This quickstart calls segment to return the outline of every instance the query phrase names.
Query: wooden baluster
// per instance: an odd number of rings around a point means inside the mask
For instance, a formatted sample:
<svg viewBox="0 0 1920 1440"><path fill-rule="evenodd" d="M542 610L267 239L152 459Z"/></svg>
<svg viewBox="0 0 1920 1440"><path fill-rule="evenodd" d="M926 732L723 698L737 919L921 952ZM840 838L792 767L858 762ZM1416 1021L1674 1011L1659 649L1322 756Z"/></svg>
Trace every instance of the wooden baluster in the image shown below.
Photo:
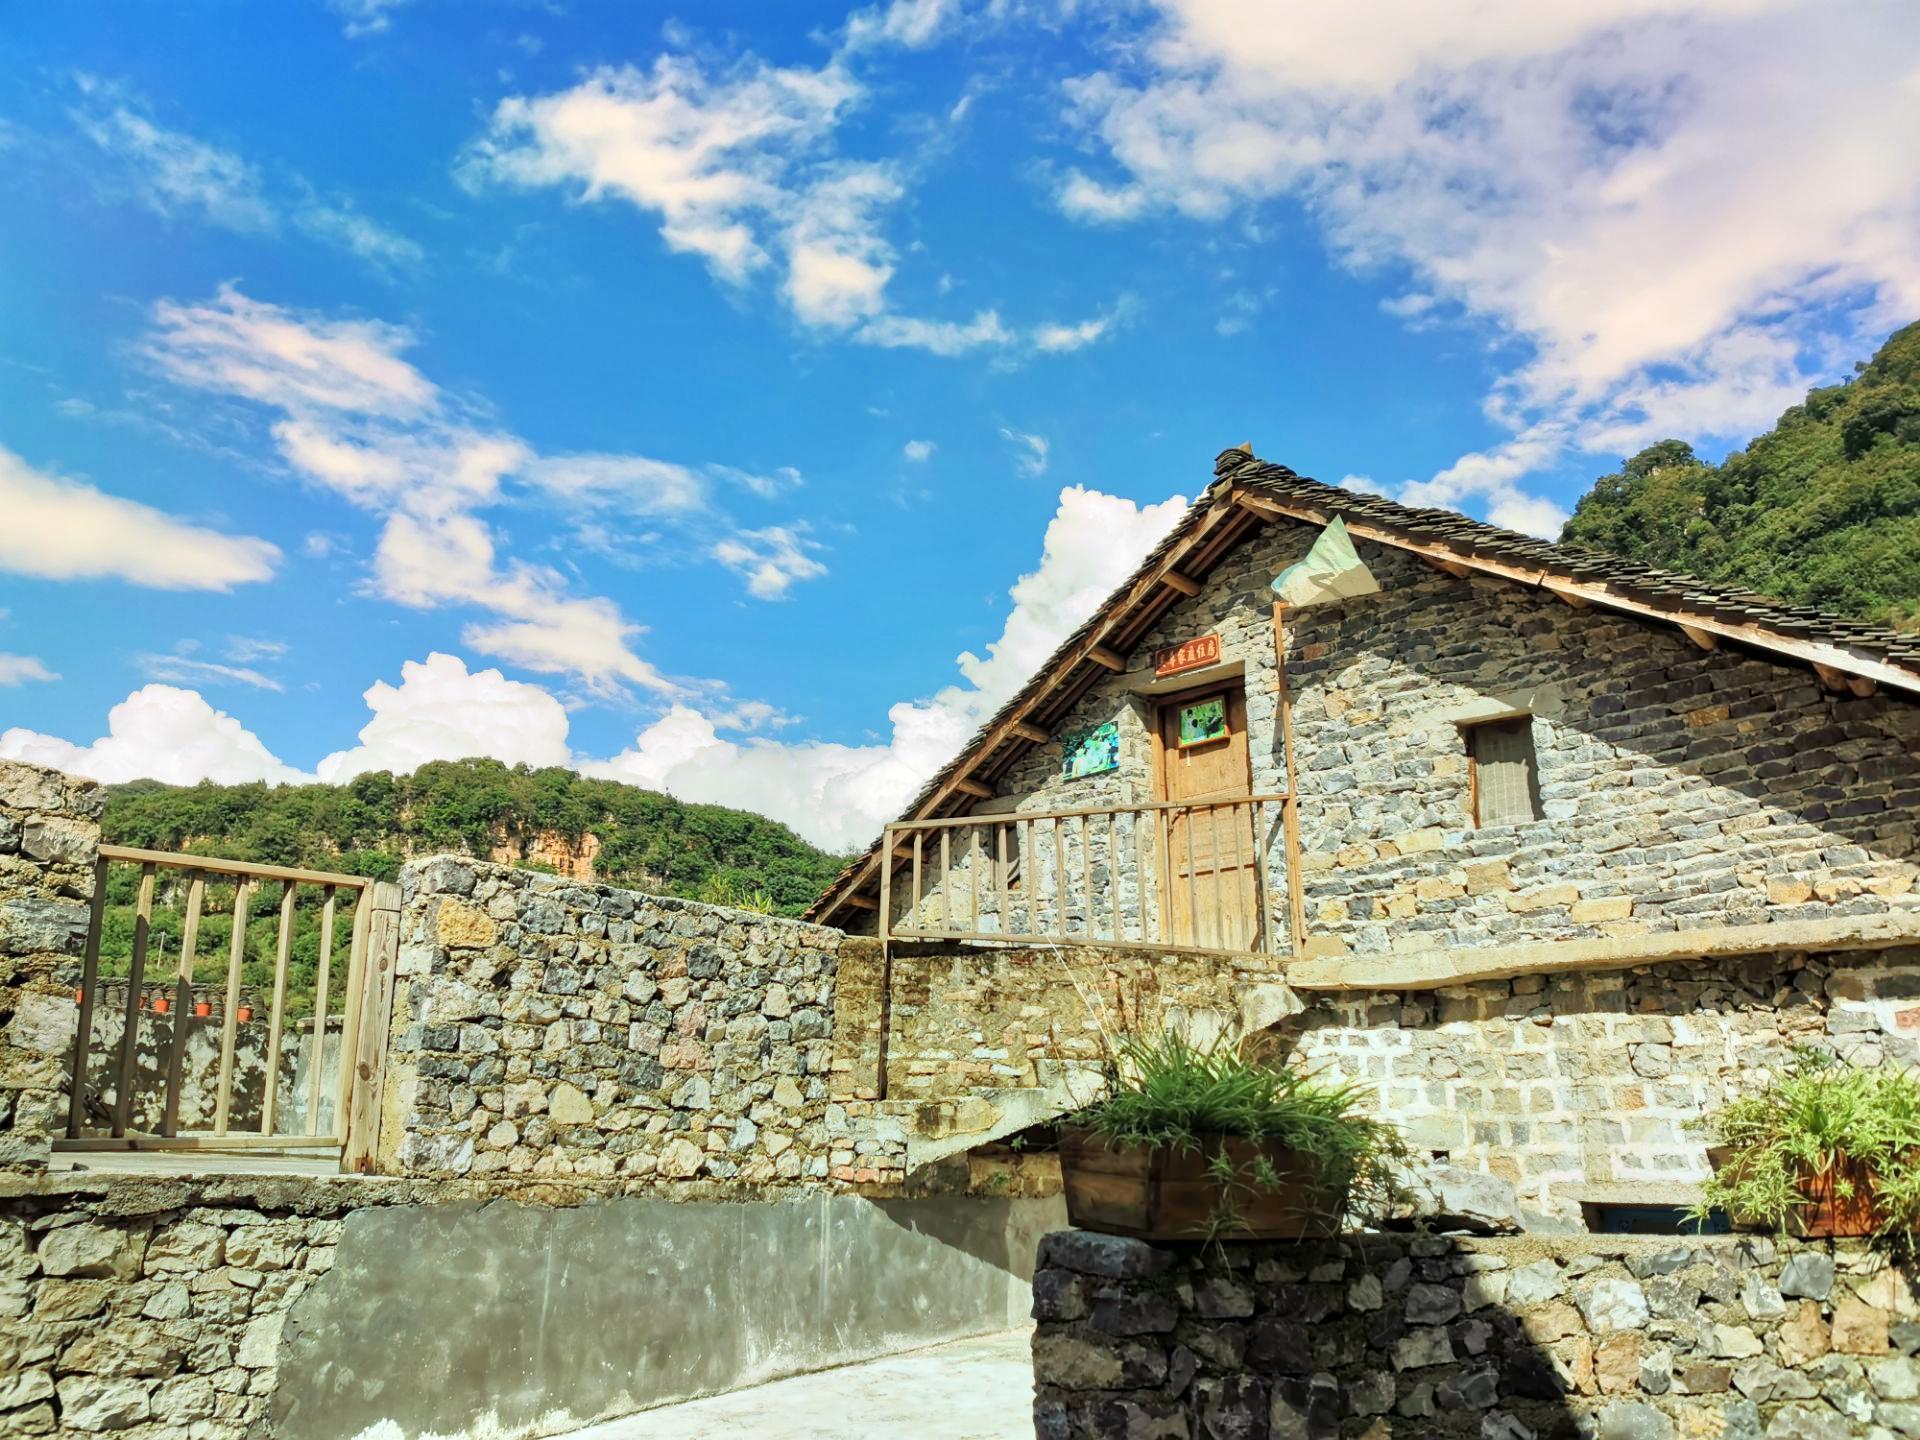
<svg viewBox="0 0 1920 1440"><path fill-rule="evenodd" d="M977 935L980 931L980 907L979 902L981 854L978 823L968 826L968 845L970 932Z"/></svg>
<svg viewBox="0 0 1920 1440"><path fill-rule="evenodd" d="M1244 814L1239 801L1229 805L1229 825L1234 838L1235 873L1232 886L1234 905L1234 949L1252 949L1253 945L1244 911L1247 905L1245 882L1247 878L1245 857L1246 837L1242 827L1242 820L1250 820L1250 810Z"/></svg>
<svg viewBox="0 0 1920 1440"><path fill-rule="evenodd" d="M996 865L995 869L998 915L998 928L1002 934L1012 933L1013 927L1009 895L1010 889L1007 850L1007 834L1009 827L1005 822L994 824L994 844L996 852Z"/></svg>
<svg viewBox="0 0 1920 1440"><path fill-rule="evenodd" d="M880 912L877 930L878 938L884 943L890 938L892 923L892 880L897 860L895 852L897 832L890 826L883 831L883 854L881 874Z"/></svg>
<svg viewBox="0 0 1920 1440"><path fill-rule="evenodd" d="M1092 816L1083 814L1080 818L1080 838L1082 849L1082 862L1083 896L1085 907L1084 931L1086 940L1090 942L1097 938L1097 903L1093 887L1092 870Z"/></svg>
<svg viewBox="0 0 1920 1440"><path fill-rule="evenodd" d="M370 938L373 893L372 884L360 888L351 922L347 976L343 997L343 1028L340 1044L335 1106L331 1133L345 1144L354 1086L365 982L367 950Z"/></svg>
<svg viewBox="0 0 1920 1440"><path fill-rule="evenodd" d="M108 879L108 859L96 859L93 872L93 895L90 903L88 932L85 946L76 1032L71 1062L71 1087L68 1099L67 1138L80 1138L84 1124L87 1069L98 977L99 957Z"/></svg>
<svg viewBox="0 0 1920 1440"><path fill-rule="evenodd" d="M1254 801L1253 810L1254 859L1258 919L1255 938L1260 953L1272 953L1272 919L1270 911L1270 889L1267 871L1266 813L1264 800Z"/></svg>
<svg viewBox="0 0 1920 1440"><path fill-rule="evenodd" d="M1145 870L1143 836L1144 812L1135 810L1131 812L1131 832L1134 866L1135 892L1135 902L1139 912L1139 940L1146 944L1149 940L1147 920L1147 889L1145 879Z"/></svg>
<svg viewBox="0 0 1920 1440"><path fill-rule="evenodd" d="M335 919L336 887L330 885L325 888L322 909L310 1056L310 1073L308 1119L308 1136L318 1136L323 1087L324 1058L327 1022L327 997Z"/></svg>
<svg viewBox="0 0 1920 1440"><path fill-rule="evenodd" d="M924 831L916 828L913 833L912 884L911 933L919 933L924 929L921 922L922 896L922 875Z"/></svg>
<svg viewBox="0 0 1920 1440"><path fill-rule="evenodd" d="M1222 893L1222 866L1223 852L1218 828L1217 805L1208 804L1207 817L1210 863L1211 917L1210 935L1216 948L1226 948L1223 944L1226 919Z"/></svg>
<svg viewBox="0 0 1920 1440"><path fill-rule="evenodd" d="M1194 879L1194 806L1183 806L1187 813L1187 945L1200 945L1200 883Z"/></svg>
<svg viewBox="0 0 1920 1440"><path fill-rule="evenodd" d="M943 826L940 831L940 868L939 887L940 909L940 929L943 933L950 930L952 921L951 884L951 828Z"/></svg>
<svg viewBox="0 0 1920 1440"><path fill-rule="evenodd" d="M1113 941L1118 942L1124 939L1122 920L1123 901L1120 876L1120 853L1118 833L1118 811L1109 811L1107 816L1110 916Z"/></svg>
<svg viewBox="0 0 1920 1440"><path fill-rule="evenodd" d="M136 1082L140 1008L150 927L156 868L151 862L142 866L135 916L123 1032L120 1050L112 1132L114 1138L124 1137L131 1128L134 1086Z"/></svg>
<svg viewBox="0 0 1920 1440"><path fill-rule="evenodd" d="M166 1095L161 1134L169 1138L176 1136L184 1078L184 1058L188 1029L192 1019L192 977L206 883L203 875L196 873L191 880L178 960L173 1032L167 1064Z"/></svg>
<svg viewBox="0 0 1920 1440"><path fill-rule="evenodd" d="M1054 845L1056 902L1055 930L1057 938L1062 941L1068 939L1068 923L1066 881L1066 848L1064 838L1064 820L1057 816L1052 820Z"/></svg>
<svg viewBox="0 0 1920 1440"><path fill-rule="evenodd" d="M282 1046L285 993L290 963L290 951L296 900L295 882L289 879L284 884L276 946L275 970L270 1012L265 1082L260 1133L264 1136L272 1136L277 1116L277 1098L280 1085L279 1065Z"/></svg>
<svg viewBox="0 0 1920 1440"><path fill-rule="evenodd" d="M1026 896L1026 918L1025 935L1036 937L1041 935L1038 886L1039 888L1040 864L1035 842L1035 823L1031 818L1022 822L1022 837L1019 856Z"/></svg>
<svg viewBox="0 0 1920 1440"><path fill-rule="evenodd" d="M227 1135L231 1104L231 1092L237 1031L237 1010L245 950L245 932L252 881L243 876L236 883L224 1011L214 1126L214 1134L221 1136Z"/></svg>

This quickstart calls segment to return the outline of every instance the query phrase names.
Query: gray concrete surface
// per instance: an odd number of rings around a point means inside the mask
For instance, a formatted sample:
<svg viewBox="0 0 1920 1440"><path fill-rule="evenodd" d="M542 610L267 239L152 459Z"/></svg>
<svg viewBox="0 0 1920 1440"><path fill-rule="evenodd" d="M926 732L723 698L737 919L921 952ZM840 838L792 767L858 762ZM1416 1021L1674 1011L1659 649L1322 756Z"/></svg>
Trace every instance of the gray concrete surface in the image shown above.
<svg viewBox="0 0 1920 1440"><path fill-rule="evenodd" d="M1030 1331L1019 1330L928 1348L671 1406L574 1432L564 1440L1031 1440L1033 1433Z"/></svg>
<svg viewBox="0 0 1920 1440"><path fill-rule="evenodd" d="M359 1210L347 1217L333 1268L296 1301L287 1318L272 1419L282 1440L329 1440L550 1435L644 1409L1026 1324L1037 1238L1065 1222L1061 1201L953 1197L882 1201L814 1194L759 1203L681 1202L631 1196L570 1205L528 1205L505 1200Z"/></svg>

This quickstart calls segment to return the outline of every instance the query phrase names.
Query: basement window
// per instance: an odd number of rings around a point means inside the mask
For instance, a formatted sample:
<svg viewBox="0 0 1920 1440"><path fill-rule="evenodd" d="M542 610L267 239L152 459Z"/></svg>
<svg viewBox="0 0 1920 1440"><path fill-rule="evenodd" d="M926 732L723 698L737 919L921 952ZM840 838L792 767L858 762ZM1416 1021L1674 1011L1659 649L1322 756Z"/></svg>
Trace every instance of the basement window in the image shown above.
<svg viewBox="0 0 1920 1440"><path fill-rule="evenodd" d="M1469 758L1470 794L1474 823L1478 826L1517 824L1541 818L1537 758L1533 739L1531 715L1525 715L1473 725L1464 731Z"/></svg>

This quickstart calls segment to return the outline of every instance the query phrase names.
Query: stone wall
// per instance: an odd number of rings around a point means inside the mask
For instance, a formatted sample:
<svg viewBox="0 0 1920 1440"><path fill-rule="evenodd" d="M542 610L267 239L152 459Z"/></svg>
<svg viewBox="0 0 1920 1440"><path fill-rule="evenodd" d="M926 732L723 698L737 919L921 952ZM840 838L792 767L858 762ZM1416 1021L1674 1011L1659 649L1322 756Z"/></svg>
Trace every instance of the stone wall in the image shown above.
<svg viewBox="0 0 1920 1440"><path fill-rule="evenodd" d="M54 1127L63 1123L62 1050L71 1040L73 1009L70 986L63 988L57 975L84 950L104 799L98 785L35 766L0 760L0 1168L45 1168Z"/></svg>
<svg viewBox="0 0 1920 1440"><path fill-rule="evenodd" d="M1920 948L1878 952L1791 954L1485 982L1425 992L1304 995L1310 1007L1273 1031L1276 1042L1307 1066L1368 1086L1384 1115L1404 1127L1413 1146L1441 1166L1485 1176L1493 1183L1475 1185L1476 1211L1541 1227L1579 1227L1582 1198L1684 1203L1707 1172L1703 1141L1689 1123L1777 1071L1792 1046L1828 1049L1858 1066L1920 1064Z"/></svg>
<svg viewBox="0 0 1920 1440"><path fill-rule="evenodd" d="M1321 953L1377 953L1862 915L1918 907L1915 822L1920 810L1920 706L1904 698L1832 696L1808 670L1723 648L1704 652L1674 630L1591 609L1577 610L1536 589L1489 578L1454 579L1399 551L1362 541L1356 547L1382 587L1381 594L1290 611L1285 632L1295 722L1307 929ZM1137 804L1153 799L1149 652L1211 631L1221 636L1223 668L1244 673L1254 792L1288 788L1276 718L1270 578L1305 554L1317 531L1277 522L1234 551L1211 575L1201 595L1175 605L1133 652L1130 671L1098 681L1055 728L1056 740L1026 752L979 810ZM1526 824L1474 827L1462 723L1514 710L1532 714L1543 818ZM1108 719L1120 724L1120 768L1073 782L1059 776L1063 741ZM1285 859L1276 839L1267 853L1272 922L1285 935ZM1094 827L1096 894L1108 887L1104 832ZM1080 860L1070 831L1069 891L1079 884ZM1119 880L1131 892L1131 853L1123 839Z"/></svg>
<svg viewBox="0 0 1920 1440"><path fill-rule="evenodd" d="M380 1146L382 1171L406 1174L715 1178L747 1183L887 1184L902 1178L904 1127L869 1101L830 1097L835 981L842 933L798 922L475 862L443 858L412 863L404 869L399 972Z"/></svg>
<svg viewBox="0 0 1920 1440"><path fill-rule="evenodd" d="M1905 1274L1865 1248L1783 1244L1764 1237L1519 1239L1359 1236L1332 1243L1168 1248L1070 1230L1044 1239L1034 1283L1036 1431L1041 1440L1310 1440L1445 1437L1480 1440L1673 1440L1682 1436L1742 1440L1883 1440L1920 1433L1920 1310Z"/></svg>
<svg viewBox="0 0 1920 1440"><path fill-rule="evenodd" d="M128 1440L351 1440L355 1437L503 1440L554 1434L658 1404L1012 1326L1025 1314L1037 1237L1061 1221L1058 1202L946 1199L876 1202L843 1195L777 1196L708 1183L637 1197L619 1182L504 1182L242 1177L157 1178L0 1175L0 1435L116 1435Z"/></svg>

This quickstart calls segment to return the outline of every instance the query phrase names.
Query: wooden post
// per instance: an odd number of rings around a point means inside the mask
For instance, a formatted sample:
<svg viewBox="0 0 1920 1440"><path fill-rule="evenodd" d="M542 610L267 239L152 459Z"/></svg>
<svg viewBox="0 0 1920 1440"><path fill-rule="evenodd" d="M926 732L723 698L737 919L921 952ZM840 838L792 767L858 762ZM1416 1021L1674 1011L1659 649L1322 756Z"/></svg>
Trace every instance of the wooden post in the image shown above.
<svg viewBox="0 0 1920 1440"><path fill-rule="evenodd" d="M373 889L367 886L360 888L351 922L347 978L343 996L343 1031L341 1036L332 1133L345 1143L353 1087L365 978L365 956L371 922Z"/></svg>
<svg viewBox="0 0 1920 1440"><path fill-rule="evenodd" d="M924 928L921 922L923 849L924 831L916 828L914 833L911 880L911 903L909 933L920 933Z"/></svg>
<svg viewBox="0 0 1920 1440"><path fill-rule="evenodd" d="M179 1110L184 1076L184 1055L189 1024L192 1018L192 975L205 890L205 876L196 873L191 880L178 960L173 1035L168 1057L165 1106L161 1134L168 1139L177 1135Z"/></svg>
<svg viewBox="0 0 1920 1440"><path fill-rule="evenodd" d="M1149 941L1143 831L1145 819L1145 811L1133 810L1131 827L1136 893L1136 903L1139 913L1139 939L1143 944Z"/></svg>
<svg viewBox="0 0 1920 1440"><path fill-rule="evenodd" d="M1272 611L1277 696L1287 783L1285 789L1287 798L1283 802L1283 836L1287 873L1292 951L1297 958L1305 955L1306 936L1303 872L1301 862L1298 820L1299 781L1295 766L1292 706L1286 671L1284 633L1284 604L1275 600Z"/></svg>
<svg viewBox="0 0 1920 1440"><path fill-rule="evenodd" d="M890 937L892 914L892 878L896 862L894 851L896 831L890 826L883 831L884 854L881 869L880 898L880 911L876 935L884 944Z"/></svg>
<svg viewBox="0 0 1920 1440"><path fill-rule="evenodd" d="M1232 889L1235 906L1234 920L1235 948L1244 945L1251 949L1253 945L1243 914L1244 896L1240 874L1246 868L1245 855L1245 833L1240 828L1241 817L1238 801L1229 805L1229 825L1234 837L1235 880ZM1249 803L1247 819L1251 822L1252 807Z"/></svg>
<svg viewBox="0 0 1920 1440"><path fill-rule="evenodd" d="M1026 892L1027 934L1036 936L1040 933L1039 922L1039 895L1038 891L1040 870L1038 855L1035 845L1036 822L1030 818L1021 822L1019 849L1019 860Z"/></svg>
<svg viewBox="0 0 1920 1440"><path fill-rule="evenodd" d="M979 824L969 824L968 831L969 897L970 931L977 935L980 930L979 920L980 914L979 898L980 884L980 871L982 850L979 841Z"/></svg>
<svg viewBox="0 0 1920 1440"><path fill-rule="evenodd" d="M108 859L100 858L95 861L93 873L94 888L89 913L89 928L85 947L77 1025L71 1068L71 1083L66 1134L71 1139L80 1138L84 1123L87 1067L92 1021L96 997L99 957L108 875Z"/></svg>
<svg viewBox="0 0 1920 1440"><path fill-rule="evenodd" d="M236 883L223 1018L214 1129L216 1135L226 1135L231 1108L231 1091L237 1028L237 1010L245 950L245 934L252 881L243 875Z"/></svg>
<svg viewBox="0 0 1920 1440"><path fill-rule="evenodd" d="M1066 868L1064 834L1064 819L1056 816L1053 820L1056 896L1055 934L1063 941L1068 938L1068 919L1066 893Z"/></svg>
<svg viewBox="0 0 1920 1440"><path fill-rule="evenodd" d="M150 862L142 867L135 917L123 1032L120 1051L112 1133L117 1138L125 1136L130 1128L133 1111L133 1094L136 1078L140 1006L155 884L155 866Z"/></svg>
<svg viewBox="0 0 1920 1440"><path fill-rule="evenodd" d="M943 826L940 831L940 867L939 886L941 931L945 932L954 928L953 921L951 854L951 828Z"/></svg>
<svg viewBox="0 0 1920 1440"><path fill-rule="evenodd" d="M1092 845L1092 816L1084 815L1080 817L1080 840L1082 848L1082 872L1083 886L1082 893L1086 909L1084 924L1085 938L1089 943L1097 938L1097 903L1093 892L1091 851Z"/></svg>
<svg viewBox="0 0 1920 1440"><path fill-rule="evenodd" d="M380 881L372 887L371 914L366 951L361 1024L353 1070L354 1082L342 1159L343 1172L367 1172L373 1170L378 1146L382 1096L397 972L401 893L398 885Z"/></svg>
<svg viewBox="0 0 1920 1440"><path fill-rule="evenodd" d="M1118 942L1124 939L1122 916L1123 899L1120 879L1118 810L1107 813L1107 825L1109 880L1110 919L1113 941Z"/></svg>
<svg viewBox="0 0 1920 1440"><path fill-rule="evenodd" d="M279 1065L282 1046L285 996L296 902L296 884L291 878L284 883L277 936L273 992L271 1001L261 1126L263 1137L274 1134L279 1086Z"/></svg>

